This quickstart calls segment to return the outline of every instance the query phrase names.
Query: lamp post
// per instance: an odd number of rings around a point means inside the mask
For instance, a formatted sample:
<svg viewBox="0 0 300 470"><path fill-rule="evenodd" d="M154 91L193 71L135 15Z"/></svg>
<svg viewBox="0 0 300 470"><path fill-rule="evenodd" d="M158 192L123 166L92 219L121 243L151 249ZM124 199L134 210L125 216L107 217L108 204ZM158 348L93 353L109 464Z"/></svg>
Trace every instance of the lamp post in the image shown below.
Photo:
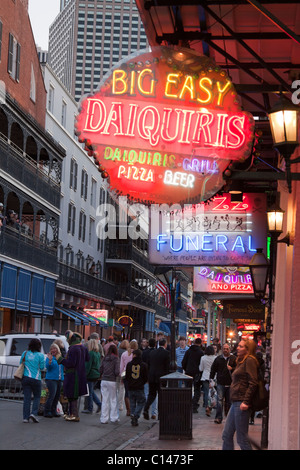
<svg viewBox="0 0 300 470"><path fill-rule="evenodd" d="M286 166L286 175L289 191L291 194L291 184L292 180L291 173L291 164L300 162L300 158L298 158L291 160L292 155L299 143L298 137L299 133L299 121L298 117L300 108L281 96L278 102L269 112L269 119L274 145L274 146L285 160Z"/></svg>

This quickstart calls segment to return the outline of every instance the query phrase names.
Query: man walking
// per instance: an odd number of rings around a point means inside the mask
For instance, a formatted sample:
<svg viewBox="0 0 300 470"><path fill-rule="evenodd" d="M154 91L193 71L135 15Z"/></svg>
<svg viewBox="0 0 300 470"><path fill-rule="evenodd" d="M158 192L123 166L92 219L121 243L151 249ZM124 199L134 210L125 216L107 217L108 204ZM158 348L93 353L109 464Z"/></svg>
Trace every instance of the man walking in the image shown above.
<svg viewBox="0 0 300 470"><path fill-rule="evenodd" d="M182 360L186 352L189 348L186 344L186 339L184 336L180 336L179 339L179 347L176 348L176 356L177 370L178 372L183 373Z"/></svg>
<svg viewBox="0 0 300 470"><path fill-rule="evenodd" d="M133 351L132 355L133 355L132 361L129 362L126 367L126 379L128 383L128 388L131 414L132 418L131 422L132 426L137 426L139 417L144 406L146 401L144 390L144 386L148 379L148 369L146 363L142 362L142 351L139 349Z"/></svg>
<svg viewBox="0 0 300 470"><path fill-rule="evenodd" d="M150 363L148 379L149 377L149 393L143 414L145 419L149 420L149 409L156 397L159 392L160 386L160 377L168 374L170 367L170 353L166 350L167 344L166 339L164 338L159 341L159 348L153 350L149 356L149 365Z"/></svg>
<svg viewBox="0 0 300 470"><path fill-rule="evenodd" d="M231 354L229 344L225 343L222 349L222 354L216 357L211 367L210 379L213 379L216 374L217 386L217 403L216 414L214 422L221 425L223 417L223 399L225 399L225 403L224 410L226 416L230 407L230 386L232 381L230 372L227 367L227 365L231 366L234 369L236 365L236 360L235 356Z"/></svg>
<svg viewBox="0 0 300 470"><path fill-rule="evenodd" d="M183 358L182 363L182 367L186 374L193 377L194 394L192 399L193 413L198 413L199 402L201 391L201 373L199 370L200 361L204 353L201 347L202 342L201 338L196 338L194 342L191 346L186 352Z"/></svg>

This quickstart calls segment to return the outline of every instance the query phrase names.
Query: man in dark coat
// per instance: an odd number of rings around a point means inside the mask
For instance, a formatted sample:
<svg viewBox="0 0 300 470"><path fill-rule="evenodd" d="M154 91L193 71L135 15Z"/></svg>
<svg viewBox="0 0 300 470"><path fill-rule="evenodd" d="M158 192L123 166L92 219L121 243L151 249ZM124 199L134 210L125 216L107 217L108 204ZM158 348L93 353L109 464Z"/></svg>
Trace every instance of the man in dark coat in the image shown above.
<svg viewBox="0 0 300 470"><path fill-rule="evenodd" d="M149 393L143 414L145 419L149 420L149 409L156 397L157 393L159 393L160 381L160 377L168 374L170 367L170 353L166 350L167 344L166 339L164 338L159 341L159 348L152 351L149 357L149 371L148 375L149 387Z"/></svg>
<svg viewBox="0 0 300 470"><path fill-rule="evenodd" d="M81 334L69 332L67 338L68 342L70 346L66 358L63 358L59 353L56 357L58 363L64 365L65 369L64 384L63 383L64 396L68 398L69 404L69 415L64 418L68 421L73 421L78 422L79 418L77 402L78 397L88 394L85 362L89 362L89 354L87 348L81 344L82 339Z"/></svg>
<svg viewBox="0 0 300 470"><path fill-rule="evenodd" d="M186 374L193 377L194 393L192 400L193 413L198 413L199 402L201 391L201 372L199 371L199 367L201 358L204 354L201 347L202 341L200 338L196 338L194 342L191 346L186 352L182 361L182 367Z"/></svg>

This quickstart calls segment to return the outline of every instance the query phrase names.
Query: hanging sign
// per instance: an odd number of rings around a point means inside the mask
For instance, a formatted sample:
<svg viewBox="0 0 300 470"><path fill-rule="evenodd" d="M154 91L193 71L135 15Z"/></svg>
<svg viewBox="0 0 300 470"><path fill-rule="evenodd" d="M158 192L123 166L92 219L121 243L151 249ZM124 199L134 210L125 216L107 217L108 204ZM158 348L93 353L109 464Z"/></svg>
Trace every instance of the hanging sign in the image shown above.
<svg viewBox="0 0 300 470"><path fill-rule="evenodd" d="M193 291L196 292L222 293L235 294L252 294L254 293L250 271L249 267L231 267L203 266L194 268L194 284Z"/></svg>
<svg viewBox="0 0 300 470"><path fill-rule="evenodd" d="M104 323L107 323L108 319L108 310L94 309L84 309L84 312L93 317L97 320Z"/></svg>
<svg viewBox="0 0 300 470"><path fill-rule="evenodd" d="M267 227L266 212L266 198L265 194L248 193L243 195L243 203L231 203L230 193L219 197L215 197L208 203L195 205L185 205L184 209L177 209L175 205L165 212L160 209L158 214L151 206L149 245L149 260L151 264L162 265L215 266L248 266L256 250L261 247L266 254ZM232 277L232 285L237 281ZM214 275L211 267L210 276ZM247 281L246 276L242 280Z"/></svg>
<svg viewBox="0 0 300 470"><path fill-rule="evenodd" d="M82 99L76 125L76 131L80 142L85 143L86 149L97 165L103 176L109 176L110 187L134 200L148 204L206 200L215 194L224 184L223 173L231 161L243 161L249 156L252 147L254 123L252 116L241 110L234 87L227 74L210 59L191 50L156 47L151 52L137 53L120 62L102 81L98 91Z"/></svg>

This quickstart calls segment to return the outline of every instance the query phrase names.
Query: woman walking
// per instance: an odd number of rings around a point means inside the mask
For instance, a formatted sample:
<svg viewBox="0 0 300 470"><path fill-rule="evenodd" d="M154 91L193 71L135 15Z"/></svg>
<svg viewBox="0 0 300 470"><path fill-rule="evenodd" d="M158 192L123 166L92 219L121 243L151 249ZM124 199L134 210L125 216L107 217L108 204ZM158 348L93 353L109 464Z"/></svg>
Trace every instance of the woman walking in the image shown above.
<svg viewBox="0 0 300 470"><path fill-rule="evenodd" d="M37 418L41 394L41 372L45 367L45 360L44 356L41 352L41 343L39 339L35 338L30 341L28 346L28 350L23 352L20 361L20 365L24 359L24 374L22 380L22 384L24 396L23 411L23 422L27 423L31 420L36 423L40 422ZM33 395L32 413L30 410L31 406L31 395Z"/></svg>
<svg viewBox="0 0 300 470"><path fill-rule="evenodd" d="M236 431L237 442L242 450L253 450L248 435L249 416L252 398L258 383L257 375L258 369L258 362L255 356L256 345L254 341L248 340L241 340L237 347L237 358L236 367L232 375L232 382L230 389L231 406L227 417L225 426L222 437L223 441L223 450L234 450L234 445L233 438ZM228 370L232 369L228 365Z"/></svg>
<svg viewBox="0 0 300 470"><path fill-rule="evenodd" d="M55 417L60 417L60 413L57 413L57 406L61 393L61 389L64 378L63 365L59 365L55 357L59 353L60 349L57 344L53 343L50 347L50 353L47 354L46 365L46 375L45 379L49 394L48 398L45 404L44 413L44 417L50 418Z"/></svg>
<svg viewBox="0 0 300 470"><path fill-rule="evenodd" d="M69 415L65 416L66 421L79 422L78 405L77 401L80 396L87 395L87 383L85 366L85 362L89 361L89 354L87 348L81 344L82 340L82 337L79 333L67 332L66 335L69 345L67 356L64 359L60 353L56 355L57 362L65 367L64 387L64 396L68 398L69 406Z"/></svg>
<svg viewBox="0 0 300 470"><path fill-rule="evenodd" d="M126 367L128 363L132 361L133 357L133 351L138 349L138 344L136 340L132 340L129 344L127 351L126 351L121 355L120 366L120 374L123 381L125 392L125 404L127 412L127 416L130 416L130 402L129 397L128 382L125 377L126 373Z"/></svg>
<svg viewBox="0 0 300 470"><path fill-rule="evenodd" d="M202 372L201 379L202 386L203 390L203 406L205 407L207 416L210 416L211 412L211 407L210 409L208 401L209 389L209 384L211 367L215 359L216 359L215 350L213 346L207 346L205 350L204 356L201 357L199 368L199 371Z"/></svg>
<svg viewBox="0 0 300 470"><path fill-rule="evenodd" d="M96 414L101 410L101 402L95 392L94 389L96 383L100 378L100 371L101 355L98 340L94 339L90 339L87 344L87 348L89 353L90 359L86 364L86 368L87 382L89 390L88 405L87 409L83 410L82 413L93 414L93 404L94 401L97 406Z"/></svg>
<svg viewBox="0 0 300 470"><path fill-rule="evenodd" d="M113 344L109 348L106 355L103 360L100 367L102 401L100 421L103 424L107 424L109 420L114 423L119 421L119 415L117 401L117 387L116 380L120 373L120 361L118 355L117 347Z"/></svg>

